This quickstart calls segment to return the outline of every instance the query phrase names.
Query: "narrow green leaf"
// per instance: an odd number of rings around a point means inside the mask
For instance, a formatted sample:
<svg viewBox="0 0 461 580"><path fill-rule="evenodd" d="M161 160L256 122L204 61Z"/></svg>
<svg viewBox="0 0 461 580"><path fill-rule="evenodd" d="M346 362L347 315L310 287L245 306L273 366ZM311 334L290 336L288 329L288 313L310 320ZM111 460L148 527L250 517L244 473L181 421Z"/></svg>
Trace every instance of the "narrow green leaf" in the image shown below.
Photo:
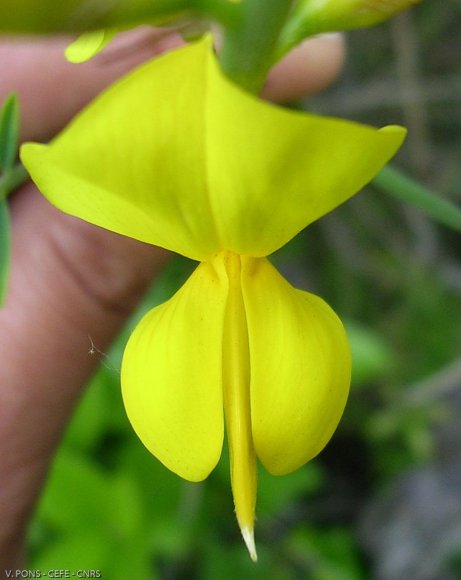
<svg viewBox="0 0 461 580"><path fill-rule="evenodd" d="M19 108L16 94L12 93L6 99L0 111L0 170L6 172L14 166L17 154L19 141Z"/></svg>
<svg viewBox="0 0 461 580"><path fill-rule="evenodd" d="M5 199L0 199L0 307L3 305L6 295L8 283L10 260L10 223L8 206Z"/></svg>
<svg viewBox="0 0 461 580"><path fill-rule="evenodd" d="M461 232L461 207L433 192L411 178L403 174L398 170L388 165L375 177L372 183L378 188L386 192L391 194L401 200L411 204L423 211L431 218L452 229Z"/></svg>
<svg viewBox="0 0 461 580"><path fill-rule="evenodd" d="M16 165L7 171L4 175L0 175L0 199L3 199L20 187L24 183L29 179L29 175L27 171L22 164L18 162Z"/></svg>

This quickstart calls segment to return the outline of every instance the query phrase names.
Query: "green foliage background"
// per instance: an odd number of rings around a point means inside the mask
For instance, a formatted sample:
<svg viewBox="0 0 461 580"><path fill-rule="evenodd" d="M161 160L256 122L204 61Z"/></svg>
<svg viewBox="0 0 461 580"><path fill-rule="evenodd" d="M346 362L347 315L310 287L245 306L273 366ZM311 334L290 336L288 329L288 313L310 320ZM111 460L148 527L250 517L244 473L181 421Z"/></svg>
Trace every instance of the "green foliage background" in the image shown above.
<svg viewBox="0 0 461 580"><path fill-rule="evenodd" d="M455 579L461 577L461 530L436 557L427 547L443 540L453 521L433 522L424 504L411 521L400 497L416 497L422 477L428 473L445 481L445 493L452 493L460 524L461 491L454 484L461 469L458 432L451 427L461 411L460 393L461 298L460 239L455 233L431 222L424 214L370 186L362 194L306 230L272 258L292 284L323 296L346 321L354 352L354 378L352 392L343 421L329 446L318 458L294 474L277 479L260 472L256 531L260 562L252 564L245 551L233 513L226 451L213 475L203 484L189 484L171 474L145 450L131 429L122 406L119 385L120 356L130 330L145 310L173 295L195 265L177 257L153 287L139 310L110 353L94 352L102 366L87 389L60 448L30 530L28 566L35 569L99 569L107 579L265 579L359 580L367 578ZM459 204L461 176L461 36L461 6L457 0L428 2L382 26L349 34L349 57L344 76L330 91L303 104L309 109L374 124L403 123L410 128L410 138L396 162L410 174ZM427 542L414 552L414 538L404 532L413 520L427 523ZM386 530L397 530L393 545L402 552L400 567L389 568L392 551ZM433 572L424 576L422 564L430 556ZM436 505L444 499L435 490L430 499Z"/></svg>

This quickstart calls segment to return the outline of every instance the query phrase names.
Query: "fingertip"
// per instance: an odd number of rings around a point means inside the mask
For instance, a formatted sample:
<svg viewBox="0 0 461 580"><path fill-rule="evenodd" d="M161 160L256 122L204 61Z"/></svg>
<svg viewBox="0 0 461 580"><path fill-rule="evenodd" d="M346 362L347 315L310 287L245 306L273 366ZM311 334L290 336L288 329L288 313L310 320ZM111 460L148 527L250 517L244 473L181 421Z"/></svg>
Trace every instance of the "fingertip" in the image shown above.
<svg viewBox="0 0 461 580"><path fill-rule="evenodd" d="M263 97L273 101L282 102L294 101L306 96L316 93L330 85L338 76L344 64L346 49L344 35L339 33L333 33L319 36L306 40L288 54L271 70L262 93Z"/></svg>

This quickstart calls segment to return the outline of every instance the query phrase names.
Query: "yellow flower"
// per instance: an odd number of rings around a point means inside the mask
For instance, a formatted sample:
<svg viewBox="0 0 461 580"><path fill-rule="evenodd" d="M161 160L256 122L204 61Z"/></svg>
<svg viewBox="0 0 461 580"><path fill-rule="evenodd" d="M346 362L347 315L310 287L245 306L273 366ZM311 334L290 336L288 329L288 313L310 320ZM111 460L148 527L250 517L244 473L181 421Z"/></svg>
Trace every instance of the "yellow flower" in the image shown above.
<svg viewBox="0 0 461 580"><path fill-rule="evenodd" d="M123 235L167 248L202 262L173 299L149 312L133 332L125 351L122 368L123 399L132 425L147 448L170 469L191 482L205 479L221 457L225 422L230 451L232 484L237 518L252 557L256 558L253 535L256 488L256 457L273 474L291 473L317 454L329 440L343 412L350 383L350 354L344 330L337 316L320 298L293 288L266 259L308 224L333 209L365 185L401 145L405 131L397 126L378 130L348 122L287 111L242 92L221 74L208 40L177 50L137 69L100 96L50 145L28 144L22 148L22 160L45 196L61 210Z"/></svg>

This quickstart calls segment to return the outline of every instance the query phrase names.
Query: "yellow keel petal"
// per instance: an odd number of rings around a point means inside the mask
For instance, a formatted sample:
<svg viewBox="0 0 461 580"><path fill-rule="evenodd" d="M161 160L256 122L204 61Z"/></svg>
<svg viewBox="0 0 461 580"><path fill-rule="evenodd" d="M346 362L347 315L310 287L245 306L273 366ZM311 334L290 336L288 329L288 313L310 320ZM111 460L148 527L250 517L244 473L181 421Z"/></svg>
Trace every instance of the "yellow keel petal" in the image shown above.
<svg viewBox="0 0 461 580"><path fill-rule="evenodd" d="M207 477L218 461L221 453L224 429L222 390L222 341L227 289L227 277L218 261L216 270L211 263L200 264L187 282L171 300L149 312L134 331L125 350L122 367L122 393L128 416L136 432L146 447L167 467L182 477L191 481L199 481Z"/></svg>
<svg viewBox="0 0 461 580"><path fill-rule="evenodd" d="M253 532L257 486L256 469L256 458L252 438L250 399L250 368L247 325L241 289L241 257L230 252L223 255L228 281L229 290L226 311L223 344L223 377L225 418L230 455L232 488L237 519L244 539L252 559L256 562L257 558Z"/></svg>
<svg viewBox="0 0 461 580"><path fill-rule="evenodd" d="M251 408L253 439L257 455L270 473L278 475L288 473L298 468L320 452L331 437L341 417L349 391L351 365L349 348L343 326L332 310L317 296L294 289L266 259L242 258L242 289L248 326L251 367Z"/></svg>

